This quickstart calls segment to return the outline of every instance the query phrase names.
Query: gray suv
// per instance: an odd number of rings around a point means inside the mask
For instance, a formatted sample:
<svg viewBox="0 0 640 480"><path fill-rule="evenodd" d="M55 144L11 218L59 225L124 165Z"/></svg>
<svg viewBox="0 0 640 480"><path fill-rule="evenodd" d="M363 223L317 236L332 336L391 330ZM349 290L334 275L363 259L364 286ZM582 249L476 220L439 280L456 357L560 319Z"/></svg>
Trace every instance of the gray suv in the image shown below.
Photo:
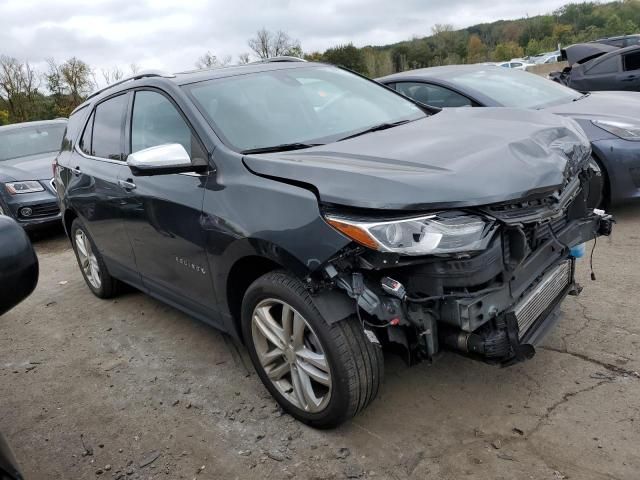
<svg viewBox="0 0 640 480"><path fill-rule="evenodd" d="M460 109L441 112L413 101L373 81L330 65L299 62L271 62L170 75L156 72L137 75L93 95L72 114L56 168L56 182L64 223L89 289L101 299L114 296L125 282L233 336L245 344L261 381L288 413L315 427L333 427L358 413L376 397L383 379L383 348L400 351L409 364L432 358L445 348L491 363L510 364L532 357L535 345L554 324L564 296L581 291L574 278L576 247L611 230L611 218L587 204L594 177L589 167L590 143L574 121L545 113L507 109Z"/></svg>

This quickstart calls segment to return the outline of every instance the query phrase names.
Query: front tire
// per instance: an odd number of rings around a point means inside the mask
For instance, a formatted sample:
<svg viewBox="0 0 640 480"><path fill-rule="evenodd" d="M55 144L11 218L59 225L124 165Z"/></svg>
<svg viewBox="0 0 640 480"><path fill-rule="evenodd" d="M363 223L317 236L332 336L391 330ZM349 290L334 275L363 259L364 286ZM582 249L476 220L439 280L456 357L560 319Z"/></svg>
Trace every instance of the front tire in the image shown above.
<svg viewBox="0 0 640 480"><path fill-rule="evenodd" d="M358 320L354 316L330 325L320 314L302 283L285 272L271 272L261 277L250 286L245 295L242 307L242 331L252 361L261 380L283 409L302 422L318 428L328 428L336 426L363 410L376 396L382 381L383 373L383 356L379 344L370 342Z"/></svg>
<svg viewBox="0 0 640 480"><path fill-rule="evenodd" d="M71 241L81 271L87 285L95 296L105 299L110 298L117 294L118 286L118 281L109 274L103 259L96 247L86 228L79 218L75 218L71 227Z"/></svg>

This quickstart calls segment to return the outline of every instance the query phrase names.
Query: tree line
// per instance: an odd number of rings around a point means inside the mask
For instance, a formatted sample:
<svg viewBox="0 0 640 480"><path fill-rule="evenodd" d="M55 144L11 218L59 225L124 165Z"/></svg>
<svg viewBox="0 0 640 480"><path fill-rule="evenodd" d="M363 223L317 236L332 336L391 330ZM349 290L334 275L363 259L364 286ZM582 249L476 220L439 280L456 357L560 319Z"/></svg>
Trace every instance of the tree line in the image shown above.
<svg viewBox="0 0 640 480"><path fill-rule="evenodd" d="M390 45L357 47L352 44L338 45L321 52L304 52L300 41L281 31L272 31L262 28L247 42L248 51L238 56L235 63L240 65L281 55L292 56L344 66L362 74L375 77L409 69L452 64L502 61L556 50L558 46L593 40L603 37L636 33L640 33L640 0L621 0L603 4L590 2L568 4L550 14L476 25L456 31L450 24L437 24L431 30L430 34ZM0 54L0 124L65 117L101 84L110 84L123 78L126 74L118 67L100 71L101 82L90 65L75 57L58 64L53 58L47 59L45 71L36 71L29 62L6 56ZM234 63L231 56L218 56L208 50L193 63L196 68L216 68ZM132 75L141 69L136 63L128 67Z"/></svg>

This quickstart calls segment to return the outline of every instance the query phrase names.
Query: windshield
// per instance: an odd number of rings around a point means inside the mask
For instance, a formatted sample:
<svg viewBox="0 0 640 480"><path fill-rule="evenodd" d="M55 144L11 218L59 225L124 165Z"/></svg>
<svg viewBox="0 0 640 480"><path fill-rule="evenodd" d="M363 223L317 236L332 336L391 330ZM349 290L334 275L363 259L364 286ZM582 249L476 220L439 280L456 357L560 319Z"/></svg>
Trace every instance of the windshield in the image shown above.
<svg viewBox="0 0 640 480"><path fill-rule="evenodd" d="M483 95L488 97L505 107L541 109L548 106L571 102L581 96L579 92L537 75L527 72L493 68L488 68L483 70L455 72L451 73L446 77L448 81L465 89L472 89Z"/></svg>
<svg viewBox="0 0 640 480"><path fill-rule="evenodd" d="M327 66L314 66L303 68L293 68L242 75L198 83L187 87L200 110L228 144L238 151L242 151L289 144L310 144L327 143L380 124L389 124L405 120L415 120L426 116L424 112L413 103L379 85L343 70Z"/></svg>
<svg viewBox="0 0 640 480"><path fill-rule="evenodd" d="M66 125L62 123L18 128L5 131L0 130L0 161L4 161L22 157L52 152L56 152L60 149Z"/></svg>

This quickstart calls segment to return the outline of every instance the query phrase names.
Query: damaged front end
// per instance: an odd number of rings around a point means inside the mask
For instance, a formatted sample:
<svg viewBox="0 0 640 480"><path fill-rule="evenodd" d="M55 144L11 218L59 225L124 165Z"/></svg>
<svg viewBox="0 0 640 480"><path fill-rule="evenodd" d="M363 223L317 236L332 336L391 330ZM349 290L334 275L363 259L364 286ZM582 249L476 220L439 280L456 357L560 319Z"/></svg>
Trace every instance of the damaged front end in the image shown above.
<svg viewBox="0 0 640 480"><path fill-rule="evenodd" d="M324 214L327 222L355 242L323 266L322 277L310 281L319 303L330 296L334 306L337 290L351 308L342 308L342 314L358 314L370 339L399 348L410 363L432 358L445 347L494 363L509 364L531 358L535 352L534 347L557 321L560 304L567 294L580 294L581 287L575 281L575 259L571 249L602 235L610 235L613 219L603 211L595 209L592 200L601 180L597 173L588 167L588 153L578 151L576 161L568 161L564 184L553 192L540 193L522 200L454 210L446 210L424 215L372 219L371 214L328 208Z"/></svg>

